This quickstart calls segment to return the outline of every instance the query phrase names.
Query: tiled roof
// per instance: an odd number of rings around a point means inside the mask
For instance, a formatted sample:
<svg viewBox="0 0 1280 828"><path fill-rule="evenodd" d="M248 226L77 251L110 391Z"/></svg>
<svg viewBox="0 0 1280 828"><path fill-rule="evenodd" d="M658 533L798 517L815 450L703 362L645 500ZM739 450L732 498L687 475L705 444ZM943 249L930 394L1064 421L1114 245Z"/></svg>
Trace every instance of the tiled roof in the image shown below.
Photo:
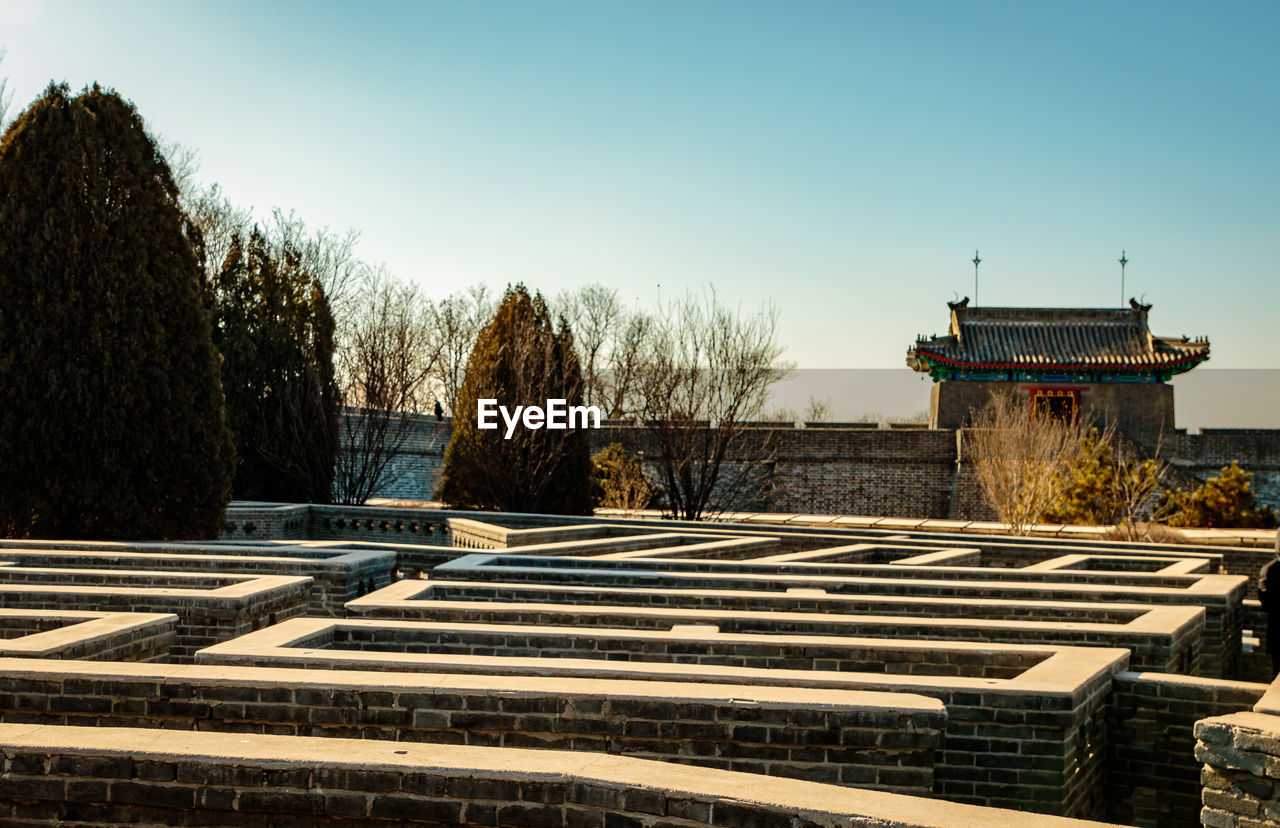
<svg viewBox="0 0 1280 828"><path fill-rule="evenodd" d="M984 308L967 308L967 301L951 304L952 316L949 334L920 339L908 353L908 364L917 370L930 371L929 361L970 367L1091 370L1185 370L1209 357L1209 344L1206 338L1154 337L1147 328L1147 306L1134 302L1126 309Z"/></svg>

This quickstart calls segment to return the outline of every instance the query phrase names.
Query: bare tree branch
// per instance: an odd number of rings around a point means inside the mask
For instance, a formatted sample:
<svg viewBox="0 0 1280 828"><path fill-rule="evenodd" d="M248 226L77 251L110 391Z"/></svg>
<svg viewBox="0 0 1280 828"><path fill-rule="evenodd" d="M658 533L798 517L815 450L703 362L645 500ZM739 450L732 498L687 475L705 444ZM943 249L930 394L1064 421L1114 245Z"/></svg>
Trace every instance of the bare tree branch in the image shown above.
<svg viewBox="0 0 1280 828"><path fill-rule="evenodd" d="M434 347L439 355L432 373L433 392L443 401L443 408L453 417L456 413L457 397L465 376L467 364L479 333L492 317L497 306L484 285L476 285L464 292L447 297L436 305L433 313Z"/></svg>
<svg viewBox="0 0 1280 828"><path fill-rule="evenodd" d="M432 307L416 287L396 280L380 268L369 272L349 305L353 312L343 329L337 363L342 405L340 450L335 478L336 498L343 503L363 503L377 490L391 482L392 465L414 430L415 415L429 408L429 380L440 356L439 341L431 334Z"/></svg>
<svg viewBox="0 0 1280 828"><path fill-rule="evenodd" d="M973 413L972 428L964 432L968 453L986 500L1001 522L1007 523L1014 534L1025 534L1070 487L1071 470L1093 462L1106 444L1105 439L1087 441L1083 439L1087 430L1080 418L1067 420L1031 410L1026 399L1011 391L994 391L987 404Z"/></svg>
<svg viewBox="0 0 1280 828"><path fill-rule="evenodd" d="M657 462L670 509L678 518L696 520L709 513L768 498L774 454L773 430L749 429L749 422L759 415L771 386L791 370L778 361L783 350L776 342L777 312L771 307L747 318L719 304L713 292L700 301L691 295L662 310L653 325L637 369L641 419L659 448ZM733 463L727 462L732 449Z"/></svg>

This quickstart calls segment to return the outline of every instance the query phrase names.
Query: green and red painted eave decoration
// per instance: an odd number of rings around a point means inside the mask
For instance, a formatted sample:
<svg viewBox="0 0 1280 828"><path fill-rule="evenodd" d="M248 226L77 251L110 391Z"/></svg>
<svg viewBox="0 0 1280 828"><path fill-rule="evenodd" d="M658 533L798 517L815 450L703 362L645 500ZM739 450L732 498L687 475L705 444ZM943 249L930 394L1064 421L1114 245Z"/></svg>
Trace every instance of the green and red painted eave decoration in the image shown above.
<svg viewBox="0 0 1280 828"><path fill-rule="evenodd" d="M1193 354L1155 366L1041 364L1037 365L963 362L918 350L914 354L918 371L927 372L933 380L1013 381L1086 382L1148 383L1164 382L1176 375L1190 370L1208 358L1208 354Z"/></svg>

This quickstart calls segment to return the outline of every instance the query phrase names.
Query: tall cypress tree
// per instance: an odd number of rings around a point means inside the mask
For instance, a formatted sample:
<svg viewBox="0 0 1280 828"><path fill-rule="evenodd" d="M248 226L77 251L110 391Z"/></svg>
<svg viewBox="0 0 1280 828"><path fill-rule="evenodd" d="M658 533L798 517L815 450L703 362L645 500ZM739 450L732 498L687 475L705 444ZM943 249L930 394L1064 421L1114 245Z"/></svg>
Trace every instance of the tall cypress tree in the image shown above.
<svg viewBox="0 0 1280 828"><path fill-rule="evenodd" d="M214 341L223 358L221 377L238 459L232 491L238 499L320 502L330 501L337 444L337 396L333 369L334 323L322 286L306 269L298 252L286 244L275 250L255 227L246 245L236 236L208 300L214 311Z"/></svg>
<svg viewBox="0 0 1280 828"><path fill-rule="evenodd" d="M233 455L208 317L202 308L197 261L183 232L177 188L133 105L96 85L73 98L65 85L53 85L7 129L0 144L0 441L0 534L12 536L124 538L212 537L220 530L229 496Z"/></svg>
<svg viewBox="0 0 1280 828"><path fill-rule="evenodd" d="M508 289L492 321L482 330L473 348L458 398L451 441L446 451L440 498L455 506L559 514L589 514L591 509L591 465L589 436L584 429L552 430L517 427L508 440L504 424L494 430L480 430L477 423L477 401L488 397L513 410L516 405L545 406L549 399L565 399L569 405L583 405L583 382L571 332L563 319L555 327L541 294L531 297L522 284Z"/></svg>

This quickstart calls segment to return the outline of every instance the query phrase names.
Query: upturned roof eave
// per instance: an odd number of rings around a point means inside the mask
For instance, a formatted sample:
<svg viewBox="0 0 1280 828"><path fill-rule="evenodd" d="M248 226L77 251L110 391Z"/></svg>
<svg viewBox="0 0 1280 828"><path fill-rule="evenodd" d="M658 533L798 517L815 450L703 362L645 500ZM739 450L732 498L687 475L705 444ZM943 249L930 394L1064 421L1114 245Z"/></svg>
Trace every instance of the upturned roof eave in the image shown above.
<svg viewBox="0 0 1280 828"><path fill-rule="evenodd" d="M983 362L960 360L946 357L917 347L909 352L908 365L918 372L931 372L930 360L956 367L986 370L1018 370L1042 373L1068 371L1091 372L1122 372L1145 373L1175 370L1180 373L1191 369L1209 358L1207 350L1201 353L1191 354L1177 359L1159 362L1137 363L1126 361L1119 364L1111 363Z"/></svg>

